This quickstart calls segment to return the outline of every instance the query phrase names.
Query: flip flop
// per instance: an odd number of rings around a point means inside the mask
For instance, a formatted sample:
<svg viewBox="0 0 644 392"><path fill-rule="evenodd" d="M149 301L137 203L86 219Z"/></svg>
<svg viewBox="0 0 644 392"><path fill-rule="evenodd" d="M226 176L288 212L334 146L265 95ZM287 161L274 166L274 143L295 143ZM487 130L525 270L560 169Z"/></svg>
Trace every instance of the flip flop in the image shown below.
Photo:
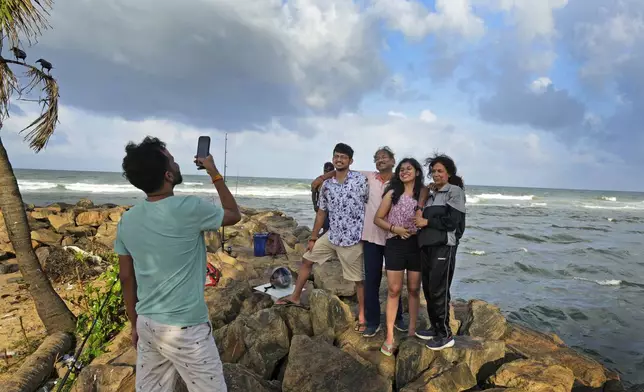
<svg viewBox="0 0 644 392"><path fill-rule="evenodd" d="M358 333L364 333L367 327L366 323L360 323L359 321L355 323L354 330L354 331Z"/></svg>
<svg viewBox="0 0 644 392"><path fill-rule="evenodd" d="M393 344L390 345L385 342L382 345L380 350L382 354L386 355L387 356L392 356L393 354L394 349Z"/></svg>

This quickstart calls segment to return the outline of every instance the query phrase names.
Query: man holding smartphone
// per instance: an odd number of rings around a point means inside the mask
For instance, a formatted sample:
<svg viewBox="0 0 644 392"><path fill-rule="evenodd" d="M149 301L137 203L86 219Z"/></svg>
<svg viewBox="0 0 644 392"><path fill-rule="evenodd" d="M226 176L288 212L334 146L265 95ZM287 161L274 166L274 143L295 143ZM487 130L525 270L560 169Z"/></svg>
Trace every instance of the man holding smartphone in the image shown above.
<svg viewBox="0 0 644 392"><path fill-rule="evenodd" d="M194 196L175 196L172 189L182 182L181 170L163 142L156 138L147 137L139 144L130 143L125 147L126 154L122 165L125 176L131 184L146 193L147 198L124 213L118 226L114 248L119 257L121 283L128 317L132 325L132 340L137 349L136 392L172 392L179 374L190 392L228 391L223 374L223 368L213 336L204 294L204 283L206 279L206 247L203 232L217 230L222 226L235 225L241 218L239 208L217 169L212 156L196 158L195 162L206 170L219 194L221 207Z"/></svg>

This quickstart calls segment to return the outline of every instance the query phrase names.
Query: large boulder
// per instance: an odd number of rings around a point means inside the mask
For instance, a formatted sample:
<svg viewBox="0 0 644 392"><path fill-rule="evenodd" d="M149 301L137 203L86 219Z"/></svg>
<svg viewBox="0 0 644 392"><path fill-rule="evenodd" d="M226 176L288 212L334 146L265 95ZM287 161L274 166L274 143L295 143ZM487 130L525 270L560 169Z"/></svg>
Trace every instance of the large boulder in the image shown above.
<svg viewBox="0 0 644 392"><path fill-rule="evenodd" d="M61 210L57 210L50 208L34 208L34 210L29 213L28 216L36 220L45 221L49 218L47 217L60 211Z"/></svg>
<svg viewBox="0 0 644 392"><path fill-rule="evenodd" d="M352 326L354 319L349 305L341 301L338 297L320 289L314 289L309 296L310 311L313 330L315 336L319 336L329 342L332 342L345 331Z"/></svg>
<svg viewBox="0 0 644 392"><path fill-rule="evenodd" d="M113 246L114 242L116 238L117 230L117 223L108 221L101 224L98 228L96 233L95 240L107 246Z"/></svg>
<svg viewBox="0 0 644 392"><path fill-rule="evenodd" d="M454 303L456 317L461 321L460 334L487 339L496 340L500 339L506 333L506 319L502 314L498 306L493 305L481 300L474 299L466 303L458 302Z"/></svg>
<svg viewBox="0 0 644 392"><path fill-rule="evenodd" d="M438 351L429 350L422 341L411 339L406 340L400 345L396 362L396 385L402 387L414 380L422 373L431 367L447 363L463 363L468 366L473 376L479 380L485 379L491 371L486 365L504 358L505 354L505 344L501 341L488 341L467 336L457 336L454 347Z"/></svg>
<svg viewBox="0 0 644 392"><path fill-rule="evenodd" d="M336 338L336 345L359 361L365 363L364 361L374 368L380 375L393 382L395 376L396 360L395 356L385 356L380 351L381 346L386 336L384 327L374 337L366 339L360 334L356 333L353 328L349 328ZM395 330L395 337L394 346L403 339L406 333L402 333Z"/></svg>
<svg viewBox="0 0 644 392"><path fill-rule="evenodd" d="M281 360L289 354L289 331L282 317L272 309L264 309L248 317L240 316L233 322L215 331L214 335L216 340L222 361L230 363L239 363L252 370L264 379L271 379Z"/></svg>
<svg viewBox="0 0 644 392"><path fill-rule="evenodd" d="M71 228L75 226L75 216L73 211L69 211L62 213L49 215L47 218L51 226L55 230L59 233L63 233L66 229Z"/></svg>
<svg viewBox="0 0 644 392"><path fill-rule="evenodd" d="M391 383L381 376L373 369L364 365L345 352L319 338L312 339L304 335L295 335L291 342L291 350L283 379L282 388L283 392L354 392L359 391L382 392L390 392L392 388Z"/></svg>
<svg viewBox="0 0 644 392"><path fill-rule="evenodd" d="M608 379L618 377L607 371L605 367L595 360L566 346L558 337L537 332L514 323L508 323L507 330L503 338L509 351L520 357L531 359L556 365L560 365L572 371L578 383L591 388L601 388Z"/></svg>
<svg viewBox="0 0 644 392"><path fill-rule="evenodd" d="M241 365L235 364L224 363L223 368L224 375L228 392L281 392L281 387L279 381L268 381L263 379L255 373Z"/></svg>
<svg viewBox="0 0 644 392"><path fill-rule="evenodd" d="M343 297L349 297L355 295L356 291L354 282L347 281L343 278L342 269L340 262L336 260L332 260L321 264L314 265L313 271L315 288L317 288L326 290L335 295Z"/></svg>
<svg viewBox="0 0 644 392"><path fill-rule="evenodd" d="M304 308L297 306L276 306L272 308L276 313L280 315L285 322L289 332L289 339L296 335L300 335L313 336L314 334L311 318L310 311Z"/></svg>
<svg viewBox="0 0 644 392"><path fill-rule="evenodd" d="M446 365L433 367L424 372L418 379L401 389L401 392L459 392L464 391L476 386L477 382L469 367L462 363L452 366Z"/></svg>
<svg viewBox="0 0 644 392"><path fill-rule="evenodd" d="M532 360L518 360L504 364L493 376L488 379L490 384L498 387L507 387L520 388L527 392L571 392L574 383L575 377L572 371L565 367L557 365L549 365L545 363Z"/></svg>
<svg viewBox="0 0 644 392"><path fill-rule="evenodd" d="M94 208L94 204L92 200L85 198L81 198L76 204L77 207L85 209L89 209Z"/></svg>
<svg viewBox="0 0 644 392"><path fill-rule="evenodd" d="M207 287L205 290L205 299L210 312L210 320L215 330L220 328L234 321L241 311L244 301L252 295L252 290L247 281L224 280L220 280L219 284L215 287Z"/></svg>
<svg viewBox="0 0 644 392"><path fill-rule="evenodd" d="M70 235L77 238L88 237L92 237L97 234L97 229L93 227L89 226L72 226L70 227L65 227L65 232Z"/></svg>
<svg viewBox="0 0 644 392"><path fill-rule="evenodd" d="M63 236L50 230L44 229L39 229L31 232L31 238L41 244L44 244L50 246L55 246L60 245Z"/></svg>
<svg viewBox="0 0 644 392"><path fill-rule="evenodd" d="M76 224L79 226L86 226L99 227L108 218L109 214L107 211L98 209L80 212L76 217Z"/></svg>

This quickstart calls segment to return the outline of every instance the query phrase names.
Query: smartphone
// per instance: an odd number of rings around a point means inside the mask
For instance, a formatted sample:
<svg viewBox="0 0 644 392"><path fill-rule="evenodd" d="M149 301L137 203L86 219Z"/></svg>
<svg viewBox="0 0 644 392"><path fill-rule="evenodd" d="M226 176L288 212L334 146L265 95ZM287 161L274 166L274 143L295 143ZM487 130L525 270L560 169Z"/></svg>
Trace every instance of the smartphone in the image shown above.
<svg viewBox="0 0 644 392"><path fill-rule="evenodd" d="M197 152L196 156L199 158L204 158L210 155L209 149L210 147L210 137L208 136L200 136L198 140ZM201 165L197 164L198 168L198 170L202 170L205 168Z"/></svg>

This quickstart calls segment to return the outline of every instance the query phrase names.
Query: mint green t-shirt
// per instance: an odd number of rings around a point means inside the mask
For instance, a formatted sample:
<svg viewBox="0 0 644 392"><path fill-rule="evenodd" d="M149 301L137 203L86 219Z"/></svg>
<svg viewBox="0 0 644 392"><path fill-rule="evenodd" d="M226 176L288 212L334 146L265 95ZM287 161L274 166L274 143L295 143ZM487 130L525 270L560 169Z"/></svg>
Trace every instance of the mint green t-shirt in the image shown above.
<svg viewBox="0 0 644 392"><path fill-rule="evenodd" d="M146 316L159 323L181 327L195 325L208 322L209 316L204 296L204 289L206 278L206 247L203 232L208 231L217 231L221 226L224 213L223 208L195 196L173 196L154 202L144 201L123 214L118 226L114 249L118 255L132 255L137 286L136 314Z"/></svg>

